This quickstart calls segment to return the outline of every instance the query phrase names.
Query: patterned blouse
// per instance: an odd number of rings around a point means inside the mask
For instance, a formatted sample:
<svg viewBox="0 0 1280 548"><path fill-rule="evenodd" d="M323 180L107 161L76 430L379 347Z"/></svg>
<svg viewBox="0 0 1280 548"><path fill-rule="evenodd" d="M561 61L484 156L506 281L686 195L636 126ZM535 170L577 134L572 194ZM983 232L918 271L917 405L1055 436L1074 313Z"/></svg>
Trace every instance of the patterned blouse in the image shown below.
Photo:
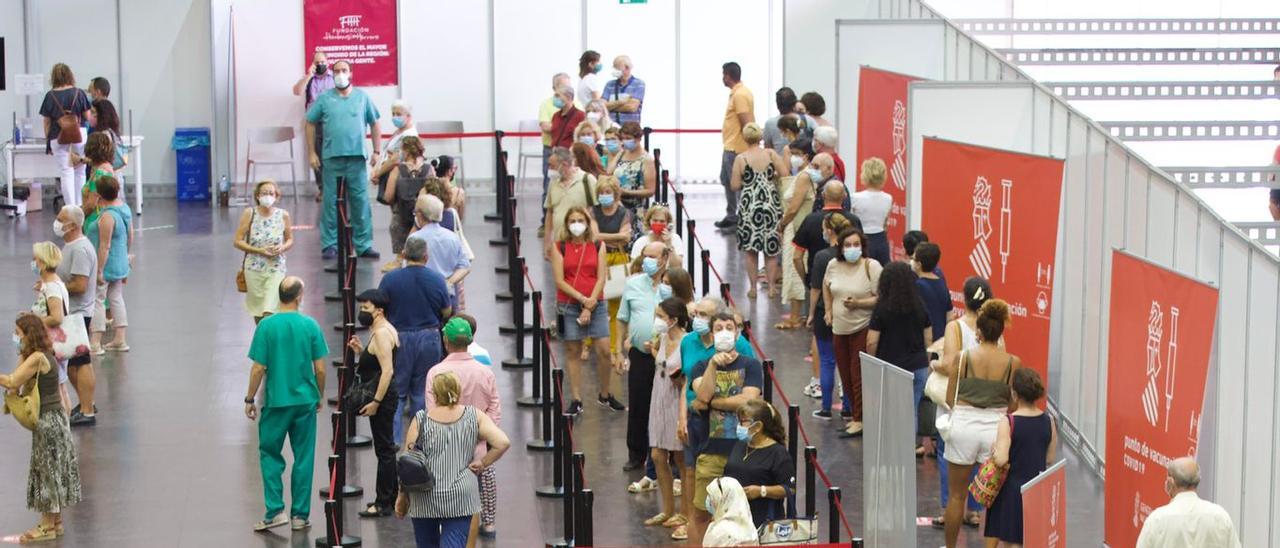
<svg viewBox="0 0 1280 548"><path fill-rule="evenodd" d="M259 214L258 208L254 208L248 239L249 246L263 248L274 245L278 246L284 244L285 210L278 208L273 208L270 214L265 217ZM272 257L249 253L245 262L245 269L260 272L279 273L285 271L286 264L284 255Z"/></svg>

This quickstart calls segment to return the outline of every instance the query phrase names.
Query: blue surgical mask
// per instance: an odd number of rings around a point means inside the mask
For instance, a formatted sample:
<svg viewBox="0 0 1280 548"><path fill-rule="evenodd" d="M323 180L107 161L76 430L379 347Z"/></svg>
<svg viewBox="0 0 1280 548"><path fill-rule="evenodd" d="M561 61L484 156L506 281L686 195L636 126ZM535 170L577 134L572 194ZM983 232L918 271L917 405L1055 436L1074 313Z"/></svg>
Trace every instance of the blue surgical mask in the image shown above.
<svg viewBox="0 0 1280 548"><path fill-rule="evenodd" d="M606 150L610 153L615 153L619 150L620 146L618 140L614 139L607 139L605 142L605 146Z"/></svg>
<svg viewBox="0 0 1280 548"><path fill-rule="evenodd" d="M21 337L17 334L16 333L12 335L12 339L14 346L20 348L21 346Z"/></svg>
<svg viewBox="0 0 1280 548"><path fill-rule="evenodd" d="M559 97L557 96L553 98L553 106L558 109L565 107L565 102Z"/></svg>
<svg viewBox="0 0 1280 548"><path fill-rule="evenodd" d="M695 317L692 321L692 330L700 336L710 333L710 320L700 317Z"/></svg>
<svg viewBox="0 0 1280 548"><path fill-rule="evenodd" d="M405 126L406 121L403 117L399 116L392 116L392 122L393 126L399 129Z"/></svg>
<svg viewBox="0 0 1280 548"><path fill-rule="evenodd" d="M30 263L30 267L34 275L40 276L41 272L38 263L34 259Z"/></svg>
<svg viewBox="0 0 1280 548"><path fill-rule="evenodd" d="M749 431L749 427L739 423L736 428L736 435L737 439L743 441L747 441L751 439L751 435Z"/></svg>
<svg viewBox="0 0 1280 548"><path fill-rule="evenodd" d="M593 73L600 73L603 69L603 64L598 62L593 68Z"/></svg>
<svg viewBox="0 0 1280 548"><path fill-rule="evenodd" d="M659 272L659 264L658 259L651 257L644 257L642 261L642 269L645 274L649 276L653 276Z"/></svg>
<svg viewBox="0 0 1280 548"><path fill-rule="evenodd" d="M601 194L597 196L598 203L604 207L609 207L614 203L615 199L614 195L610 194Z"/></svg>
<svg viewBox="0 0 1280 548"><path fill-rule="evenodd" d="M823 183L826 179L822 174L820 169L811 167L806 169L805 171L809 176L811 180L815 185Z"/></svg>
<svg viewBox="0 0 1280 548"><path fill-rule="evenodd" d="M669 284L663 283L658 284L658 291L659 297L662 301L671 297L673 292L672 288Z"/></svg>
<svg viewBox="0 0 1280 548"><path fill-rule="evenodd" d="M637 143L633 140L628 140L621 143L623 148L629 151L636 149Z"/></svg>
<svg viewBox="0 0 1280 548"><path fill-rule="evenodd" d="M842 250L845 261L852 262L857 262L862 256L862 247L846 247Z"/></svg>
<svg viewBox="0 0 1280 548"><path fill-rule="evenodd" d="M704 501L704 506L709 514L713 516L715 515L715 506L709 492Z"/></svg>
<svg viewBox="0 0 1280 548"><path fill-rule="evenodd" d="M595 140L594 136L588 135L584 135L579 138L580 142L589 146L595 146Z"/></svg>

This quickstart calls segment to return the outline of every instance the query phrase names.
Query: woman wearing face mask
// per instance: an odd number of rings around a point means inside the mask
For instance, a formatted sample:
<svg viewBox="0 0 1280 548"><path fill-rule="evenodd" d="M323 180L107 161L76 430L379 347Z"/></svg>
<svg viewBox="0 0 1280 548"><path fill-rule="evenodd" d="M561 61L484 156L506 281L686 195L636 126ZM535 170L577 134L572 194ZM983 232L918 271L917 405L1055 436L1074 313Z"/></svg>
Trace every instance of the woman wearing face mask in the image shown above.
<svg viewBox="0 0 1280 548"><path fill-rule="evenodd" d="M643 130L637 122L625 122L619 130L619 141L622 151L618 154L611 154L607 171L618 179L622 189L623 205L632 211L633 215L637 215L656 191L657 175L653 160L645 149L643 143Z"/></svg>
<svg viewBox="0 0 1280 548"><path fill-rule="evenodd" d="M13 391L18 390L34 378L40 395L39 415L33 432L26 502L28 508L42 513L39 523L19 537L18 542L23 544L52 540L64 534L61 512L81 501L81 489L76 450L57 387L56 361L45 323L33 314L23 313L16 319L13 340L20 359L19 364L11 374L0 375L0 387Z"/></svg>
<svg viewBox="0 0 1280 548"><path fill-rule="evenodd" d="M591 338L596 351L599 388L597 402L618 411L626 409L610 392L609 320L606 307L600 302L606 271L605 246L598 241L591 227L590 214L586 208L574 206L566 213L557 245L552 247L551 262L557 293L557 316L564 345L572 398L566 411L575 415L582 411L581 346L584 339Z"/></svg>
<svg viewBox="0 0 1280 548"><path fill-rule="evenodd" d="M850 228L851 224L843 214L829 213L823 220L823 237L830 247L821 250L816 253L809 279L809 323L812 327L819 367L818 380L819 378L821 408L812 413L813 417L822 420L831 420L832 400L835 395L834 389L837 364L833 343L833 334L832 327L827 318L823 294L828 267L842 252L837 240L837 235ZM842 395L842 417L846 420L852 419L852 404L845 391Z"/></svg>
<svg viewBox="0 0 1280 548"><path fill-rule="evenodd" d="M608 169L612 157L619 154L622 149L620 142L620 126L615 124L610 126L604 130L604 141L599 149L601 162Z"/></svg>
<svg viewBox="0 0 1280 548"><path fill-rule="evenodd" d="M603 69L600 54L593 50L587 50L579 58L579 76L580 80L577 89L578 100L584 105L602 97L603 92L606 81L599 74Z"/></svg>
<svg viewBox="0 0 1280 548"><path fill-rule="evenodd" d="M603 134L599 126L595 123L589 120L584 120L575 127L573 134L573 140L574 144L581 143L599 152L597 147L603 142Z"/></svg>
<svg viewBox="0 0 1280 548"><path fill-rule="evenodd" d="M68 312L69 295L66 285L57 274L57 269L62 261L62 253L54 243L45 241L33 244L33 258L31 264L32 271L37 277L37 282L33 288L36 293L36 299L31 309L48 328L57 328L62 324L64 317ZM70 414L70 401L66 388L67 374L65 361L56 362L58 377L58 387L64 411Z"/></svg>
<svg viewBox="0 0 1280 548"><path fill-rule="evenodd" d="M403 140L410 136L416 137L416 131L412 119L411 108L408 103L402 100L395 100L392 105L392 123L395 129L385 148L386 153L382 160L375 168L371 169L369 174L370 180L380 191L388 185L389 174L406 158L401 155ZM391 204L384 200L384 193L380 193L375 196L380 203Z"/></svg>
<svg viewBox="0 0 1280 548"><path fill-rule="evenodd" d="M864 161L861 167L861 179L865 189L854 193L851 198L851 210L862 221L868 243L866 251L867 256L879 262L883 266L890 262L890 247L885 228L886 220L893 206L892 196L883 191L886 174L886 166L882 159L873 157Z"/></svg>
<svg viewBox="0 0 1280 548"><path fill-rule="evenodd" d="M434 176L434 169L426 162L423 145L417 135L411 135L401 141L399 159L390 171L383 192L382 201L390 204L392 212L389 229L393 254L399 256L402 252L405 240L414 229L415 224L414 209L418 195L427 179ZM383 271L399 266L399 258L390 261L384 266Z"/></svg>
<svg viewBox="0 0 1280 548"><path fill-rule="evenodd" d="M812 210L816 194L813 176L804 169L800 169L797 175L781 178L783 211L781 223L778 229L781 234L782 266L782 302L790 308L790 317L774 326L779 329L793 329L803 327L805 323L803 311L806 289L803 279L793 267L796 253L804 254L804 249L797 249L793 244L794 236L808 213ZM792 140L785 150L790 151L793 144L797 147L797 153L789 158L800 161L807 165L807 158L802 151L811 146L811 142L802 138L802 142ZM779 126L784 136L788 135L787 120L795 117L791 114L780 119ZM811 147L808 156L812 156Z"/></svg>
<svg viewBox="0 0 1280 548"><path fill-rule="evenodd" d="M779 296L779 289L776 284L780 277L778 256L781 251L782 208L778 185L782 176L789 172L789 167L783 164L781 156L771 149L764 149L758 146L762 137L762 130L757 124L749 123L742 129L742 135L749 148L738 155L734 162L730 184L733 191L741 191L739 220L736 230L738 248L745 254L745 263L748 276L748 298L755 298L757 294L759 255L764 254L770 298Z"/></svg>
<svg viewBox="0 0 1280 548"><path fill-rule="evenodd" d="M436 177L444 183L449 200L444 201L446 207L456 209L459 218L465 218L465 207L466 191L454 183L454 177L459 169L454 158L446 153L430 161Z"/></svg>
<svg viewBox="0 0 1280 548"><path fill-rule="evenodd" d="M796 175L803 166L813 156L812 145L813 128L809 126L808 118L795 114L791 114L779 118L778 127L780 133L787 144L782 147L781 153L786 164L792 167L791 174ZM806 150L806 157L796 161L792 156Z"/></svg>
<svg viewBox="0 0 1280 548"><path fill-rule="evenodd" d="M594 99L589 102L586 107L586 119L596 125L602 131L606 131L616 125L609 115L606 103L603 99Z"/></svg>
<svg viewBox="0 0 1280 548"><path fill-rule="evenodd" d="M598 233L597 238L605 245L606 255L606 269L618 265L628 265L631 259L628 250L632 239L631 232L631 212L621 206L619 198L620 188L616 179L610 176L604 176L598 179L596 200L597 204L591 209ZM610 328L609 344L611 349L618 347L619 330L616 323L617 310L620 305L620 297L607 300L607 305ZM621 359L621 355L613 355L612 362Z"/></svg>
<svg viewBox="0 0 1280 548"><path fill-rule="evenodd" d="M257 205L246 209L242 214L235 235L234 246L245 253L242 263L247 288L245 302L246 308L257 324L264 317L275 312L279 304L278 294L279 286L286 274L285 253L293 246L292 223L289 213L282 208L275 207L279 192L273 180L263 180L255 186L254 196Z"/></svg>
<svg viewBox="0 0 1280 548"><path fill-rule="evenodd" d="M673 471L670 463L673 455L678 462L683 462L683 444L677 434L679 419L679 400L684 381L680 351L681 342L689 326L689 316L685 303L678 298L670 297L660 302L655 315L654 329L657 341L651 344L656 349L655 358L657 364L654 374L648 425L651 450L650 458L656 469L657 484L661 495L661 512L644 521L644 525L674 528L684 525L688 522L687 516L677 513L675 508Z"/></svg>
<svg viewBox="0 0 1280 548"><path fill-rule="evenodd" d="M862 410L861 369L858 363L858 353L866 351L867 335L871 314L877 302L877 288L882 269L880 264L863 256L866 238L857 228L848 228L838 234L837 241L841 251L836 260L829 263L823 283L824 321L832 327L834 352L845 396L851 403L850 421L840 437L859 437L862 432Z"/></svg>
<svg viewBox="0 0 1280 548"><path fill-rule="evenodd" d="M794 493L795 466L786 444L786 433L780 414L771 404L762 400L751 400L738 409L737 435L740 440L731 451L724 472L725 477L734 478L742 485L751 510L753 525L758 528L772 519L784 519L785 515L784 500Z"/></svg>
<svg viewBox="0 0 1280 548"><path fill-rule="evenodd" d="M388 297L380 289L369 289L356 296L359 310L357 319L361 325L370 328L369 342L365 344L353 335L347 345L357 357L355 387L372 388L373 400L358 409L345 409L350 413L356 413L369 419L377 465L375 500L358 513L363 517L384 517L392 514L398 487L396 468L396 446L393 435L393 426L397 395L392 383L394 359L399 346L398 332L385 317L385 311L390 303Z"/></svg>
<svg viewBox="0 0 1280 548"><path fill-rule="evenodd" d="M652 242L661 242L667 245L670 252L668 265L672 267L682 266L684 258L682 253L686 250L686 244L682 237L675 232L670 211L664 205L654 205L647 210L643 218L644 228L644 233L631 244L631 255L632 259L639 257L645 246Z"/></svg>
<svg viewBox="0 0 1280 548"><path fill-rule="evenodd" d="M752 520L752 513L743 487L737 480L729 477L722 477L712 481L708 486L704 504L713 518L700 545L707 547L738 546L759 546L757 530Z"/></svg>

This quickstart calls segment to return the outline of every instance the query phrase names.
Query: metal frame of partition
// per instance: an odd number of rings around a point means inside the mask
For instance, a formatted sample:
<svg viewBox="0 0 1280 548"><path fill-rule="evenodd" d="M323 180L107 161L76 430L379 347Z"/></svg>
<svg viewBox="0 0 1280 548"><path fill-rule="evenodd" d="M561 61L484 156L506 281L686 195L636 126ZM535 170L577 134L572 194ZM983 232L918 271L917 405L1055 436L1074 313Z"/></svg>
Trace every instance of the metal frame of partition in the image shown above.
<svg viewBox="0 0 1280 548"><path fill-rule="evenodd" d="M1280 19L1253 18L1199 19L1035 19L974 18L951 20L962 31L977 35L1111 34L1185 34L1215 35L1224 34L1267 34L1280 32Z"/></svg>
<svg viewBox="0 0 1280 548"><path fill-rule="evenodd" d="M1175 180L1193 189L1206 188L1233 188L1238 189L1264 187L1280 188L1280 165L1265 166L1231 167L1191 166L1167 166L1160 169Z"/></svg>
<svg viewBox="0 0 1280 548"><path fill-rule="evenodd" d="M1244 47L1240 48L1004 48L996 50L1010 62L1019 65L1229 65L1274 64L1280 63L1280 48Z"/></svg>
<svg viewBox="0 0 1280 548"><path fill-rule="evenodd" d="M1280 98L1280 82L1272 80L1260 81L1171 81L1129 82L1107 81L1053 82L1041 82L1063 98L1074 101L1085 100L1127 100L1131 99L1152 100L1230 100L1273 99Z"/></svg>
<svg viewBox="0 0 1280 548"><path fill-rule="evenodd" d="M1280 139L1280 121L1219 121L1108 121L1100 123L1114 136L1127 141L1211 141L1236 140L1269 140Z"/></svg>
<svg viewBox="0 0 1280 548"><path fill-rule="evenodd" d="M1237 228L1247 234L1253 240L1261 244L1269 246L1280 246L1280 222L1242 222L1234 224Z"/></svg>

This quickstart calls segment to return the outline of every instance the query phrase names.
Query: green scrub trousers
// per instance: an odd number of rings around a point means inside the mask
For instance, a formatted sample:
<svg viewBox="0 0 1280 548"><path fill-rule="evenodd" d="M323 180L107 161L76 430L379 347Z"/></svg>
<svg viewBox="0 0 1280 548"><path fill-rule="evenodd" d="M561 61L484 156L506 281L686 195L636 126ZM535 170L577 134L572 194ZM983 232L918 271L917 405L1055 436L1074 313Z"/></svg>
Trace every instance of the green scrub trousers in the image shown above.
<svg viewBox="0 0 1280 548"><path fill-rule="evenodd" d="M294 457L294 463L291 475L291 517L308 519L310 512L314 471L313 467L316 435L316 404L262 408L259 419L260 461L266 510L265 519L269 520L284 510L282 475L285 470L285 462L282 452L284 442L287 434Z"/></svg>
<svg viewBox="0 0 1280 548"><path fill-rule="evenodd" d="M321 220L320 240L322 249L336 247L338 239L337 220L337 177L345 177L347 184L347 204L349 220L353 230L353 244L358 255L372 248L371 210L368 197L369 179L367 170L368 160L362 156L337 156L323 159L322 168L324 205Z"/></svg>

